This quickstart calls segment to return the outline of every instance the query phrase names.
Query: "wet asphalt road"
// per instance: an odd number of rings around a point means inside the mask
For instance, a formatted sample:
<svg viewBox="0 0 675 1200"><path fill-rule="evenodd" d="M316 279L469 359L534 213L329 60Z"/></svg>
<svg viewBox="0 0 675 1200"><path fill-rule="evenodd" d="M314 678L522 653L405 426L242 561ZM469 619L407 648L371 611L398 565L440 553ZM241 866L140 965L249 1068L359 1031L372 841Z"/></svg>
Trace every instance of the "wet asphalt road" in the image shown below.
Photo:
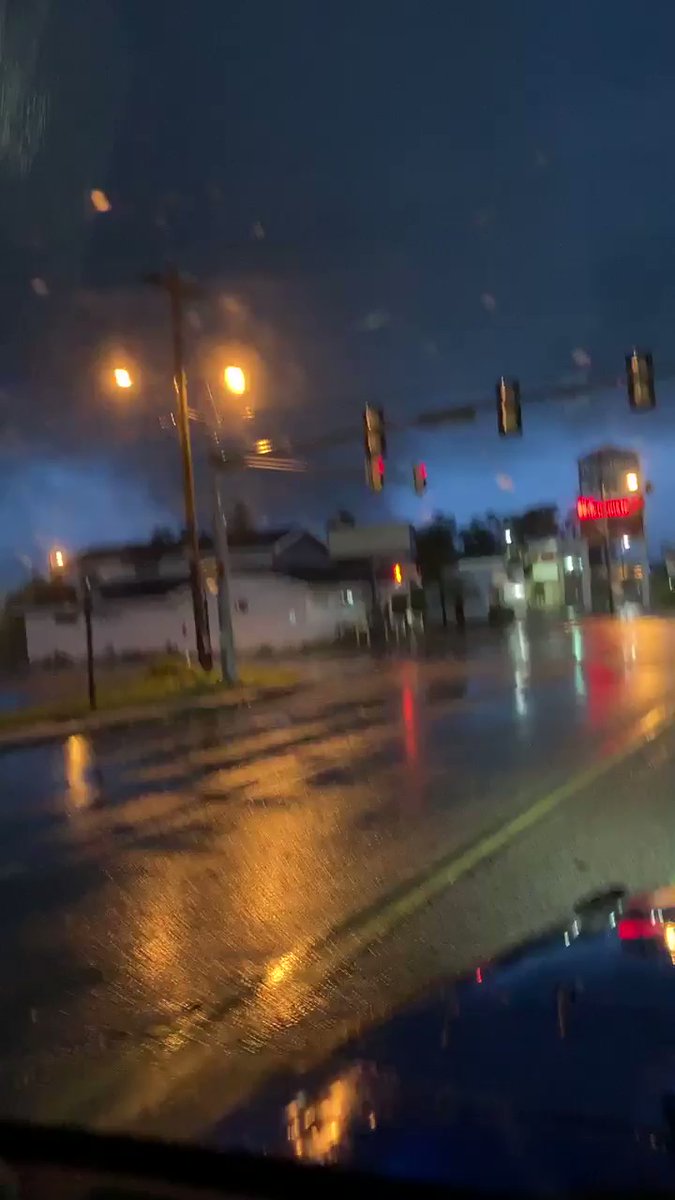
<svg viewBox="0 0 675 1200"><path fill-rule="evenodd" d="M284 701L229 715L205 714L181 724L79 738L0 756L0 919L5 967L0 988L0 1101L12 1114L189 1135L202 1129L285 1059L302 1065L324 1052L354 1024L388 1010L441 974L458 970L562 916L580 895L612 881L639 887L675 880L675 743L670 708L675 711L675 621L646 618L625 622L604 620L468 637L466 653L419 659L333 663L316 669L325 676Z"/></svg>

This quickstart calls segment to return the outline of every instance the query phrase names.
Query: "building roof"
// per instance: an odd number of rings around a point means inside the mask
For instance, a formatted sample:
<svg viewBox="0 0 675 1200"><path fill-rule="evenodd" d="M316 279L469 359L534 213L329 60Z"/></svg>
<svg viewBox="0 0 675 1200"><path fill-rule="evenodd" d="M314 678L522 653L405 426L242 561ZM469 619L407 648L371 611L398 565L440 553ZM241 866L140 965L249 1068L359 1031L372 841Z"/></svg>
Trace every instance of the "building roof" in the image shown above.
<svg viewBox="0 0 675 1200"><path fill-rule="evenodd" d="M602 460L615 459L620 461L624 459L636 459L640 456L634 449L607 444L579 457L577 461L579 465L590 463L601 462Z"/></svg>
<svg viewBox="0 0 675 1200"><path fill-rule="evenodd" d="M179 544L171 545L165 543L159 544L134 544L130 543L87 548L76 557L80 563L100 562L120 560L141 561L158 561L168 554L179 551L183 548Z"/></svg>
<svg viewBox="0 0 675 1200"><path fill-rule="evenodd" d="M284 575L311 583L333 583L370 582L372 575L372 569L370 563L362 558L352 560L331 560L324 564L293 568L284 569ZM375 564L375 576L377 580L392 579L392 566L388 564Z"/></svg>
<svg viewBox="0 0 675 1200"><path fill-rule="evenodd" d="M183 553L186 548L186 539L171 541L158 540L141 543L133 543L88 547L79 556L79 560L83 562L125 559L136 561L156 561L168 555ZM298 526L287 526L259 530L228 532L228 544L231 549L240 550L251 550L275 547L280 542L287 538L291 541L304 537L309 538L322 547L322 542L310 532ZM207 552L213 551L213 539L210 535L202 534L199 539L201 550Z"/></svg>
<svg viewBox="0 0 675 1200"><path fill-rule="evenodd" d="M238 548L251 548L273 546L292 534L298 537L303 535L305 531L296 527L281 527L273 529L238 532L228 531L228 545Z"/></svg>
<svg viewBox="0 0 675 1200"><path fill-rule="evenodd" d="M96 594L103 599L114 599L163 596L177 589L186 587L190 581L187 573L183 575L157 579L145 580L129 580L100 584L96 589Z"/></svg>
<svg viewBox="0 0 675 1200"><path fill-rule="evenodd" d="M37 585L29 586L13 596L9 602L13 612L23 612L30 609L52 608L56 606L74 606L79 602L76 588L59 580L51 582L41 580Z"/></svg>

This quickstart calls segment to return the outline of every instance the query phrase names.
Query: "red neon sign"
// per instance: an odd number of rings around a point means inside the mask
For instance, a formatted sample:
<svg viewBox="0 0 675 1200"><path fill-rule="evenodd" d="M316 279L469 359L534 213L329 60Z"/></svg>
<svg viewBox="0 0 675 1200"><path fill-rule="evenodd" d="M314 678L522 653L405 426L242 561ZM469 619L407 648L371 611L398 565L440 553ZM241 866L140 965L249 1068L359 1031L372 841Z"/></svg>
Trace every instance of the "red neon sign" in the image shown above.
<svg viewBox="0 0 675 1200"><path fill-rule="evenodd" d="M605 500L582 496L577 499L577 516L580 521L599 520L630 517L638 513L642 510L644 502L642 496L635 495L628 497L614 498Z"/></svg>

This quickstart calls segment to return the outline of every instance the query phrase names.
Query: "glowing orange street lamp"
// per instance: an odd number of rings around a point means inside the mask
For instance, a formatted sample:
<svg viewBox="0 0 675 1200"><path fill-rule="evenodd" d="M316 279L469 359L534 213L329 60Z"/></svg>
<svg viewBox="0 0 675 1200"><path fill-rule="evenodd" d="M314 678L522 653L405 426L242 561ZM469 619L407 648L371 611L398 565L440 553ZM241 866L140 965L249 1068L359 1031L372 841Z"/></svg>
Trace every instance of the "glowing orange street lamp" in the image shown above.
<svg viewBox="0 0 675 1200"><path fill-rule="evenodd" d="M133 381L129 372L126 368L120 367L116 367L113 372L116 385L119 389L131 389Z"/></svg>
<svg viewBox="0 0 675 1200"><path fill-rule="evenodd" d="M49 560L51 572L56 573L64 571L66 564L66 556L64 551L60 548L55 548L50 551Z"/></svg>
<svg viewBox="0 0 675 1200"><path fill-rule="evenodd" d="M227 390L236 395L243 395L247 389L247 378L245 372L240 366L234 365L227 365L224 371L224 383Z"/></svg>

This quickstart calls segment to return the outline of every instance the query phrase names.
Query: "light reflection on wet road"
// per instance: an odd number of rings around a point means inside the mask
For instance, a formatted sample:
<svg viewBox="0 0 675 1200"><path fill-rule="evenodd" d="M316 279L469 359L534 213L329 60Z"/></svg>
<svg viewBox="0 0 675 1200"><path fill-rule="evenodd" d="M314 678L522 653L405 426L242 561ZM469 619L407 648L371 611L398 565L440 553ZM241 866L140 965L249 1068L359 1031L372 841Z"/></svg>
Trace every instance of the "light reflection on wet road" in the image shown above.
<svg viewBox="0 0 675 1200"><path fill-rule="evenodd" d="M0 909L6 968L0 996L0 1092L5 1110L49 1117L116 1119L111 1098L138 1086L135 1070L153 1075L159 1101L167 1084L218 1060L224 1077L222 1099L233 1100L252 1050L263 1065L289 1028L315 1010L327 1040L360 1004L364 1010L394 1002L440 969L483 949L456 893L451 956L441 908L418 915L389 941L377 931L384 911L390 936L397 897L445 858L520 812L557 784L618 745L635 720L675 688L675 623L647 618L631 622L602 621L468 638L465 657L368 663L347 672L327 665L325 678L283 702L229 715L208 714L181 725L81 738L0 757ZM544 860L533 857L501 893L489 936L498 943L537 927L542 913L528 908L527 895L548 892ZM363 990L340 950L357 931L376 966ZM587 876L549 884L550 902L562 909L597 880ZM670 756L655 765L670 778ZM596 788L606 803L613 784Z"/></svg>

